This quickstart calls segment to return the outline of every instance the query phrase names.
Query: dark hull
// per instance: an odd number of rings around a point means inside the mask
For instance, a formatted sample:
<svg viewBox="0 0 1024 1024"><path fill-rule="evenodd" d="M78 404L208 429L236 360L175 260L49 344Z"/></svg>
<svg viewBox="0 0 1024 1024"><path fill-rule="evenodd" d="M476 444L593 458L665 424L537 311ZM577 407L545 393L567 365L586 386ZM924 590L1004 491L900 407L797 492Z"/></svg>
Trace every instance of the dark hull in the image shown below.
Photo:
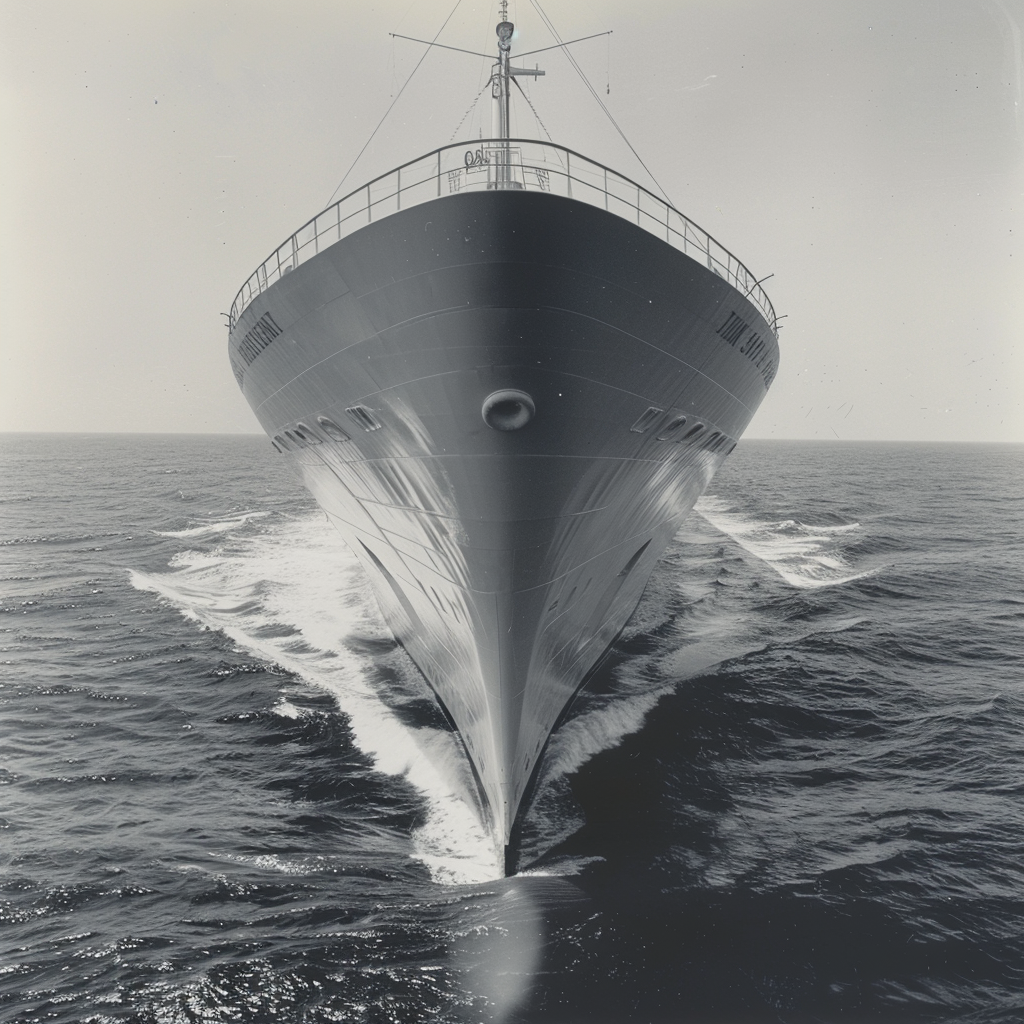
<svg viewBox="0 0 1024 1024"><path fill-rule="evenodd" d="M451 195L386 217L333 244L253 300L231 332L231 358L246 398L367 570L386 619L427 679L464 741L498 845L508 845L528 784L548 736L582 681L632 613L656 561L753 415L777 365L777 342L756 308L716 274L624 219L571 199L520 190ZM505 388L529 393L537 412L521 430L492 430L480 412L486 397Z"/></svg>

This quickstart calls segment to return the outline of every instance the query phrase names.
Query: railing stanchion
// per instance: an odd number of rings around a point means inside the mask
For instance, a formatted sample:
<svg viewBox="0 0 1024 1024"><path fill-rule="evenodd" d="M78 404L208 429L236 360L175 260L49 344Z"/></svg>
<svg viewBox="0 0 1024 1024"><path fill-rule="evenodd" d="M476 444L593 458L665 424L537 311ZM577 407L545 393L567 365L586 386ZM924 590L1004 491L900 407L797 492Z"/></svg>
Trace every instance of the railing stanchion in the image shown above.
<svg viewBox="0 0 1024 1024"><path fill-rule="evenodd" d="M369 182L366 187L366 192L367 196L366 200L367 204L368 224L372 220L371 205L371 198L370 187Z"/></svg>
<svg viewBox="0 0 1024 1024"><path fill-rule="evenodd" d="M604 207L607 212L609 207L608 202L608 171L607 167L603 167L604 175Z"/></svg>
<svg viewBox="0 0 1024 1024"><path fill-rule="evenodd" d="M397 210L401 211L401 166L397 170L397 185L396 198Z"/></svg>
<svg viewBox="0 0 1024 1024"><path fill-rule="evenodd" d="M437 157L437 196L440 197L441 193L441 150L438 150Z"/></svg>

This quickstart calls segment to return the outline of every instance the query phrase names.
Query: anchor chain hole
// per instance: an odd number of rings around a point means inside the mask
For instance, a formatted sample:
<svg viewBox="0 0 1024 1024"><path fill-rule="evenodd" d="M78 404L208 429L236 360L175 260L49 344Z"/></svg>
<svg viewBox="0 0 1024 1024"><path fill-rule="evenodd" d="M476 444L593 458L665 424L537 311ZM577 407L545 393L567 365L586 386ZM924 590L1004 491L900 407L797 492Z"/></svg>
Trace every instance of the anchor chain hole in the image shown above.
<svg viewBox="0 0 1024 1024"><path fill-rule="evenodd" d="M512 431L520 429L528 424L535 415L536 409L533 399L528 393L519 390L507 389L494 392L485 399L482 408L482 416L486 424L493 429L501 431Z"/></svg>

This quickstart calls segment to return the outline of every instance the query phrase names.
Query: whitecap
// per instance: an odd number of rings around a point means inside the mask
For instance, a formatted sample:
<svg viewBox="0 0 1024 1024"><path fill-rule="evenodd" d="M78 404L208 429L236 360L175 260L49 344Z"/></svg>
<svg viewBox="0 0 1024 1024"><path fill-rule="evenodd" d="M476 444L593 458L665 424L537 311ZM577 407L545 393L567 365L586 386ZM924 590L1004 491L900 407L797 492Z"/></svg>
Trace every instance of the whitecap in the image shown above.
<svg viewBox="0 0 1024 1024"><path fill-rule="evenodd" d="M850 565L843 546L863 532L859 522L819 526L805 524L795 519L774 520L754 517L737 509L724 500L714 496L703 496L694 510L711 525L734 540L739 546L768 565L792 586L809 589L845 584L875 574L876 568L860 570Z"/></svg>

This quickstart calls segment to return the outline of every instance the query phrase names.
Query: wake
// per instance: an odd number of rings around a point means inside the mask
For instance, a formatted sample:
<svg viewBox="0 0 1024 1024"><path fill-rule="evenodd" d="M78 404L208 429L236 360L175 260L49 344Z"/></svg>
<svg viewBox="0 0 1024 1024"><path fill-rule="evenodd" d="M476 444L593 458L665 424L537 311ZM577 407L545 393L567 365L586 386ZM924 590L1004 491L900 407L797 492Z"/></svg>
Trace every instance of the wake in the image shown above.
<svg viewBox="0 0 1024 1024"><path fill-rule="evenodd" d="M265 517L268 513L261 511L243 513L237 516L202 523L177 531L154 531L155 535L169 538L196 539L229 532L234 530L250 520Z"/></svg>
<svg viewBox="0 0 1024 1024"><path fill-rule="evenodd" d="M792 519L778 520L755 519L737 510L724 500L713 496L702 496L694 510L711 525L728 536L748 552L767 564L792 586L811 589L840 585L873 575L878 569L856 570L845 557L845 547L861 535L862 529L859 523L830 526L809 526Z"/></svg>
<svg viewBox="0 0 1024 1024"><path fill-rule="evenodd" d="M453 884L474 884L502 877L494 846L475 809L471 775L457 736L438 728L406 726L386 705L371 683L373 660L345 643L347 636L390 638L362 569L340 538L318 513L262 526L258 533L243 526L264 513L251 513L218 523L162 535L190 541L216 534L218 547L212 550L182 550L171 559L168 573L129 572L134 587L158 594L188 618L225 634L238 646L331 692L348 718L356 744L382 773L402 776L420 792L427 805L426 823L412 834L414 856L428 866L435 881ZM282 700L273 711L291 718L303 712ZM417 674L411 685L424 689Z"/></svg>
<svg viewBox="0 0 1024 1024"><path fill-rule="evenodd" d="M443 729L406 724L388 707L374 680L375 662L353 638L391 640L360 564L319 513L263 522L268 513L247 512L159 534L184 544L163 573L129 572L134 587L158 594L187 618L224 633L241 648L330 692L349 719L354 741L382 773L402 776L419 791L426 805L425 824L412 833L413 856L424 863L437 883L478 884L500 878L503 872L491 837L479 818L472 774L457 736ZM568 779L587 761L641 729L650 711L685 678L697 675L730 656L740 656L757 646L748 636L734 636L738 624L730 620L701 622L702 642L663 647L657 657L662 670L644 679L624 672L610 697L588 700L553 736L542 766L535 802L528 814L538 828L542 846L549 849L582 825L566 798ZM854 571L843 556L844 538L855 538L860 526L808 527L793 520L777 522L748 519L717 498L703 498L696 509L704 519L769 565L794 586L811 588L841 584L871 574ZM662 592L679 570L661 565L635 618L660 614L679 599ZM406 657L403 682L410 691L428 692L415 667ZM577 873L587 862L561 858L550 866L559 875ZM283 699L272 711L289 718L304 713ZM628 632L645 631L640 620Z"/></svg>

